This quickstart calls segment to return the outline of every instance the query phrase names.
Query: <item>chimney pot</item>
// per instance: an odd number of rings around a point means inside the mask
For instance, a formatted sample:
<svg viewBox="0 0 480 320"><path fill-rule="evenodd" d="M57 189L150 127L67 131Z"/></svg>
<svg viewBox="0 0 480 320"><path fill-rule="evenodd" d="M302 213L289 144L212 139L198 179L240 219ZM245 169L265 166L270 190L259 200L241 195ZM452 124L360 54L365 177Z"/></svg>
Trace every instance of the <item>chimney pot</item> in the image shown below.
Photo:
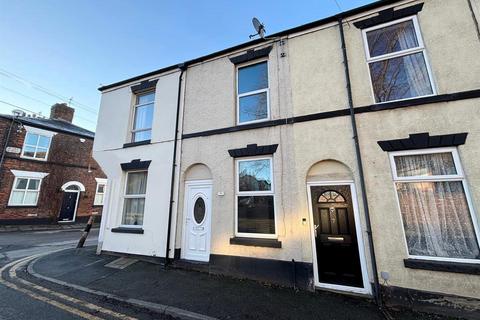
<svg viewBox="0 0 480 320"><path fill-rule="evenodd" d="M55 103L51 108L50 119L56 120L60 120L72 123L73 118L75 110L75 109L70 107L65 103Z"/></svg>

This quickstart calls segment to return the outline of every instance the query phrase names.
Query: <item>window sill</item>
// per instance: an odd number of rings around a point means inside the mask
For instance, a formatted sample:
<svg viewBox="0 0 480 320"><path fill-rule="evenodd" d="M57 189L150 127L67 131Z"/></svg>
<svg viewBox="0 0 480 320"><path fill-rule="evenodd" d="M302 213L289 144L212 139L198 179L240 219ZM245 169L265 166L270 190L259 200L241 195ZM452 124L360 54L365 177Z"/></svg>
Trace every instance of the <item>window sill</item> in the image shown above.
<svg viewBox="0 0 480 320"><path fill-rule="evenodd" d="M116 233L121 233L138 234L144 234L144 230L142 228L138 228L120 227L116 227L118 228L113 228L112 227L111 232Z"/></svg>
<svg viewBox="0 0 480 320"><path fill-rule="evenodd" d="M150 138L149 140L140 141L136 142L125 143L123 146L123 148L134 147L136 146L147 145L151 143L151 142Z"/></svg>
<svg viewBox="0 0 480 320"><path fill-rule="evenodd" d="M242 122L238 122L237 121L236 126L255 125L254 124L266 122L272 120L269 118L263 118L265 119L261 119L255 120Z"/></svg>
<svg viewBox="0 0 480 320"><path fill-rule="evenodd" d="M467 274L480 275L480 264L443 261L424 260L416 259L404 259L404 263L405 267L415 269L429 270L434 271L438 271Z"/></svg>
<svg viewBox="0 0 480 320"><path fill-rule="evenodd" d="M38 161L43 162L47 162L47 158L41 158L29 157L21 155L21 156L18 157L21 159L27 160Z"/></svg>
<svg viewBox="0 0 480 320"><path fill-rule="evenodd" d="M373 104L373 105L380 106L384 104L395 103L407 102L413 100L427 98L433 97L437 95L436 93L433 93L431 94L419 96L416 96L408 98L398 99L386 101L378 101L380 102L375 101ZM380 58L383 59L388 59L392 57L388 57L386 58Z"/></svg>
<svg viewBox="0 0 480 320"><path fill-rule="evenodd" d="M253 246L264 247L277 248L281 248L282 246L282 242L275 239L252 238L235 237L231 238L230 239L230 244L236 245Z"/></svg>
<svg viewBox="0 0 480 320"><path fill-rule="evenodd" d="M6 208L38 208L38 205L7 205Z"/></svg>

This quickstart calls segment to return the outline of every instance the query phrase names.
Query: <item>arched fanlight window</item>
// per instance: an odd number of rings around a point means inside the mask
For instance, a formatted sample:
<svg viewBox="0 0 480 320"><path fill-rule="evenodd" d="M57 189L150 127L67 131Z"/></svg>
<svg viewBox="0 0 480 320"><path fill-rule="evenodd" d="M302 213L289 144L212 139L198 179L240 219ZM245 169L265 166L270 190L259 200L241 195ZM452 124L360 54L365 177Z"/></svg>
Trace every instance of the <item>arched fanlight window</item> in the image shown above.
<svg viewBox="0 0 480 320"><path fill-rule="evenodd" d="M64 191L79 191L83 192L85 191L85 187L81 182L75 181L70 181L61 186L61 190Z"/></svg>
<svg viewBox="0 0 480 320"><path fill-rule="evenodd" d="M322 193L318 199L318 202L321 203L343 203L345 202L345 198L342 195L335 191L326 191Z"/></svg>

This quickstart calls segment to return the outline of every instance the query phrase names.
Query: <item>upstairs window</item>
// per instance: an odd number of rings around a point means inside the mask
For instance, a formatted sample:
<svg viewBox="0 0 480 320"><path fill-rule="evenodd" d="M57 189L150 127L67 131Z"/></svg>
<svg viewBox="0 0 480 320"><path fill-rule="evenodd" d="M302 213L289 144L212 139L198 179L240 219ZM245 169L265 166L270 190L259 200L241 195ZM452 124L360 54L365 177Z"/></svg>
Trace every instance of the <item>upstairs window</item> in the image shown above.
<svg viewBox="0 0 480 320"><path fill-rule="evenodd" d="M26 133L22 150L22 158L26 158L46 161L50 147L52 138L55 133L44 130L26 126L25 125Z"/></svg>
<svg viewBox="0 0 480 320"><path fill-rule="evenodd" d="M407 18L384 24L363 30L366 53L375 100L376 103L407 99L432 95L435 93L433 85L431 72L429 67L423 42L420 32L417 17L409 17Z"/></svg>
<svg viewBox="0 0 480 320"><path fill-rule="evenodd" d="M132 134L132 142L137 142L141 141L150 140L151 136L153 117L154 106L155 94L154 92L147 92L149 93L137 94L136 99L134 110L134 114Z"/></svg>
<svg viewBox="0 0 480 320"><path fill-rule="evenodd" d="M480 253L477 227L473 210L465 179L456 148L441 148L427 150L392 152L390 156L394 180L400 208L409 255L413 258L467 262L480 262Z"/></svg>
<svg viewBox="0 0 480 320"><path fill-rule="evenodd" d="M243 124L267 120L270 118L269 103L268 65L267 61L237 68L237 124Z"/></svg>
<svg viewBox="0 0 480 320"><path fill-rule="evenodd" d="M275 221L274 198L272 158L256 158L252 159L237 160L237 179L236 198L237 206L237 226L236 235L239 236L263 238L274 238L276 234Z"/></svg>

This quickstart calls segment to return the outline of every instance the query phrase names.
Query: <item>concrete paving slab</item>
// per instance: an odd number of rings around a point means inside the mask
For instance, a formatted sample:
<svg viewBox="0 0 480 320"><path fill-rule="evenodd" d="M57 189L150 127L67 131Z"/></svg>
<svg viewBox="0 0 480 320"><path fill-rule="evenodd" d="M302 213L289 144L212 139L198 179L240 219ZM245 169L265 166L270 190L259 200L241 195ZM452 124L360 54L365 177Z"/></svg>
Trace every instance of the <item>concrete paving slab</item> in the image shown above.
<svg viewBox="0 0 480 320"><path fill-rule="evenodd" d="M105 267L117 269L124 269L129 266L137 262L139 260L126 257L122 257L106 264Z"/></svg>

